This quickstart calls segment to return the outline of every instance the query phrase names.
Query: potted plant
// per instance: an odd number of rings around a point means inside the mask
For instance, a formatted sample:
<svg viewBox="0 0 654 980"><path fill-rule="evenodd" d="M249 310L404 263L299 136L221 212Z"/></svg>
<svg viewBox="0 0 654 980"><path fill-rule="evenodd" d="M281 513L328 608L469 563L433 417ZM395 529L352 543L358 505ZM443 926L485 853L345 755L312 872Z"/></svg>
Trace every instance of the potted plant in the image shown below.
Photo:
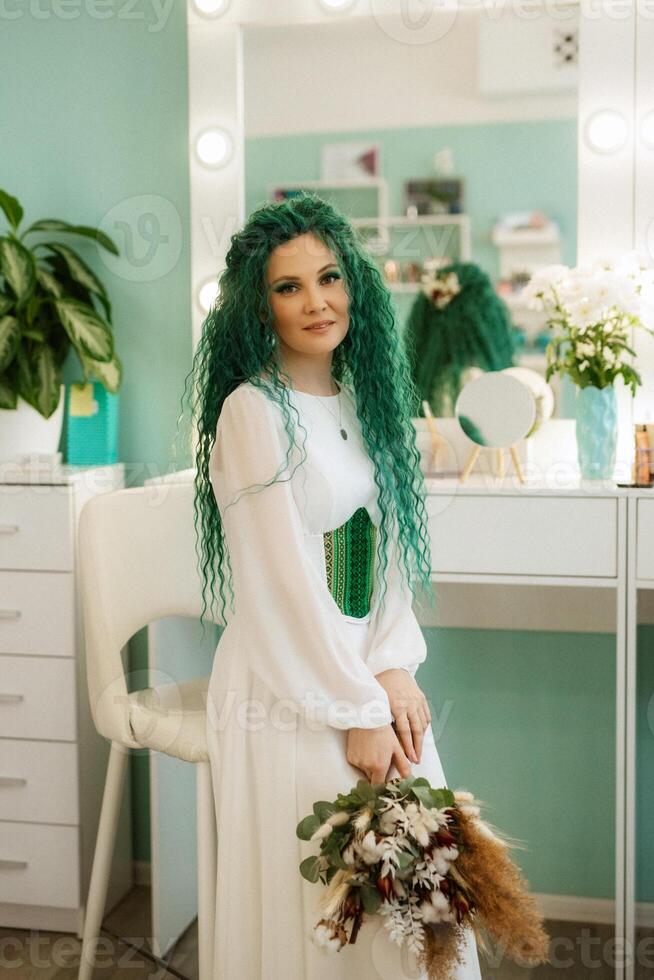
<svg viewBox="0 0 654 980"><path fill-rule="evenodd" d="M615 464L617 439L617 401L614 383L620 376L633 394L642 382L639 373L627 359L636 355L629 343L631 329L638 328L654 333L641 319L645 301L650 298L654 289L654 270L648 268L632 252L615 264L604 260L572 268L562 265L547 266L534 273L522 294L529 307L545 311L548 325L553 335L546 349L546 380L556 373L568 375L576 386L576 436L581 478L612 478Z"/></svg>
<svg viewBox="0 0 654 980"><path fill-rule="evenodd" d="M17 198L0 189L0 204L9 228L0 238L0 459L6 459L20 453L57 451L63 420L64 390L61 368L72 345L79 359L85 384L91 378L100 381L109 392L118 392L122 376L122 365L114 349L111 321L111 307L105 288L90 268L68 244L49 240L32 243L31 238L39 233L73 234L92 239L100 246L118 256L118 249L109 237L97 229L56 219L39 220L20 232L23 210Z"/></svg>

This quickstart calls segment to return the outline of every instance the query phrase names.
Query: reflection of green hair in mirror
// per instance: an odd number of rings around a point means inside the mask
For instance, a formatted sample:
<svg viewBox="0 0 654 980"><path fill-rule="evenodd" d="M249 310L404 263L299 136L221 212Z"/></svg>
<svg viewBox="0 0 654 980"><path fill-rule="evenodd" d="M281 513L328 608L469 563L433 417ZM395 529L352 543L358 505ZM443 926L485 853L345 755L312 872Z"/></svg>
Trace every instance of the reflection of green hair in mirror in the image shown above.
<svg viewBox="0 0 654 980"><path fill-rule="evenodd" d="M499 370L513 365L514 343L511 320L506 305L496 293L486 273L473 262L457 262L438 270L438 275L444 277L453 272L459 280L460 291L440 310L423 291L418 294L410 312L404 336L411 356L411 373L421 402L426 399L436 417L452 412L462 385L462 375L469 367L476 366L486 371Z"/></svg>
<svg viewBox="0 0 654 980"><path fill-rule="evenodd" d="M475 423L470 417L460 414L457 417L461 427L470 440L481 446L486 446L487 444L481 431Z"/></svg>
<svg viewBox="0 0 654 980"><path fill-rule="evenodd" d="M207 607L214 608L217 578L222 605L220 615L224 617L226 581L233 599L231 572L221 520L209 476L209 459L215 440L217 421L225 398L244 380L263 389L279 404L289 442L285 464L267 482L272 482L288 466L297 423L307 437L281 377L287 378L275 360L275 335L266 279L268 258L276 246L308 232L317 236L335 255L349 298L349 330L333 352L332 373L336 380L352 385L364 440L374 465L381 519L377 550L379 576L386 591L387 545L396 519L401 568L414 596L419 584L432 602L430 545L424 486L412 417L418 414L418 401L411 381L408 361L397 330L391 299L375 264L357 239L349 221L331 205L312 194L306 193L286 201L266 204L252 213L243 229L232 236L217 300L205 320L181 404L187 403L197 428L194 522L199 539L199 556L203 587L203 622Z"/></svg>

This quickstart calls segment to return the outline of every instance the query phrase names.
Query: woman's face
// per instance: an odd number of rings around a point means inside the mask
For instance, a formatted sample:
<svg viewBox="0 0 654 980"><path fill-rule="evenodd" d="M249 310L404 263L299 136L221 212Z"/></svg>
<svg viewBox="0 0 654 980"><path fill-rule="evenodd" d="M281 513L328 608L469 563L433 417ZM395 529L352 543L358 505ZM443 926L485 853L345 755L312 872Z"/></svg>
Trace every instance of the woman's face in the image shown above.
<svg viewBox="0 0 654 980"><path fill-rule="evenodd" d="M270 304L274 319L273 325L283 349L284 345L299 353L312 354L324 354L334 349L346 335L349 325L349 298L346 292L343 279L334 255L328 247L315 235L306 233L278 246L270 253L267 271ZM311 324L324 324L320 328L312 329Z"/></svg>

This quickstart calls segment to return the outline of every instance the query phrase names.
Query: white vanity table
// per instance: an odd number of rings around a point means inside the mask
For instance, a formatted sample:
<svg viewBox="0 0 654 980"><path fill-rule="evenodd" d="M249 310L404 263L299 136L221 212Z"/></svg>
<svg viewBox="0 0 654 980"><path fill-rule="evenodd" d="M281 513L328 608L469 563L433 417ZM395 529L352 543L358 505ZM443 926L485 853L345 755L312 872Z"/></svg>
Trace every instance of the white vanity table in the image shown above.
<svg viewBox="0 0 654 980"><path fill-rule="evenodd" d="M594 921L615 922L616 938L625 937L627 950L634 947L635 913L635 813L636 589L654 588L654 490L620 488L607 481L582 481L570 474L554 483L528 481L521 485L513 475L501 479L484 473L474 474L463 485L457 478L427 478L434 583L438 587L473 585L475 600L466 607L473 621L485 587L513 589L511 600L517 606L515 590L553 589L557 605L563 590L584 590L584 597L607 596L602 605L609 610L607 633L615 629L616 724L615 743L615 906L610 900L590 900ZM153 838L152 873L156 919L166 926L160 937L164 949L194 916L192 892L183 909L164 884L174 877L173 866L193 867L194 844L187 829L194 826L189 807L194 797L191 784L180 794L178 779L193 779L179 765L174 775L180 812L171 812L169 761L153 757L151 793ZM150 668L155 671L179 669L179 645L187 642L197 652L197 624L171 620L157 624L150 632ZM553 918L577 917L560 906L558 896L542 896L545 914ZM633 962L616 968L616 977L633 977ZM170 842L172 836L183 848L158 847L158 840ZM212 650L204 647L205 669L211 670ZM189 677L199 671L196 653ZM544 603L548 618L557 613ZM417 610L422 625L431 625Z"/></svg>
<svg viewBox="0 0 654 980"><path fill-rule="evenodd" d="M636 852L636 639L638 590L654 590L654 489L620 488L607 481L583 481L573 478L558 483L528 482L522 485L513 477L500 480L484 474L471 477L465 485L454 479L434 478L428 481L434 583L607 589L615 611L616 730L615 737L615 909L604 921L614 921L616 939L624 938L625 962L616 968L616 976L630 978L634 976Z"/></svg>

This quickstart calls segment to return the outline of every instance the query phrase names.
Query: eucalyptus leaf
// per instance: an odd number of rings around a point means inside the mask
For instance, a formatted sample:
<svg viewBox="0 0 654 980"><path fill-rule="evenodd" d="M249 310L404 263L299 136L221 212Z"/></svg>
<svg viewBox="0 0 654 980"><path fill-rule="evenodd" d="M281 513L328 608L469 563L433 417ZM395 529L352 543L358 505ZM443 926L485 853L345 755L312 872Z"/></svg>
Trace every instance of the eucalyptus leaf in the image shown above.
<svg viewBox="0 0 654 980"><path fill-rule="evenodd" d="M13 316L5 315L0 318L0 371L4 371L13 359L18 348L21 334L19 321Z"/></svg>
<svg viewBox="0 0 654 980"><path fill-rule="evenodd" d="M35 264L32 254L17 240L3 237L0 241L0 271L16 296L19 302L28 297L33 289L35 281Z"/></svg>
<svg viewBox="0 0 654 980"><path fill-rule="evenodd" d="M362 907L365 913L371 914L375 914L381 904L382 899L377 889L363 883L359 888Z"/></svg>
<svg viewBox="0 0 654 980"><path fill-rule="evenodd" d="M434 805L432 801L431 788L427 786L412 786L411 791L416 798L427 807L431 807Z"/></svg>
<svg viewBox="0 0 654 980"><path fill-rule="evenodd" d="M445 787L443 788L431 789L432 806L441 809L445 807L450 807L455 803L455 799L453 791Z"/></svg>
<svg viewBox="0 0 654 980"><path fill-rule="evenodd" d="M409 853L405 850L400 850L397 857L398 868L403 871L412 865L415 860L414 854Z"/></svg>
<svg viewBox="0 0 654 980"><path fill-rule="evenodd" d="M298 825L296 829L296 835L303 840L310 840L312 836L321 824L322 822L313 813L303 819Z"/></svg>
<svg viewBox="0 0 654 980"><path fill-rule="evenodd" d="M113 356L113 340L109 327L90 306L73 299L58 299L53 302L61 323L78 351L96 361L109 362Z"/></svg>
<svg viewBox="0 0 654 980"><path fill-rule="evenodd" d="M23 232L23 238L27 233L40 232L49 232L54 231L62 233L71 233L80 235L94 240L100 245L115 255L119 255L119 250L111 238L96 228L80 225L74 225L59 219L44 219L34 223Z"/></svg>
<svg viewBox="0 0 654 980"><path fill-rule="evenodd" d="M311 856L302 861L299 867L300 872L303 878L312 883L316 883L319 879L321 863L319 856Z"/></svg>
<svg viewBox="0 0 654 980"><path fill-rule="evenodd" d="M313 804L313 813L323 822L336 811L336 807L333 802L323 801L318 801Z"/></svg>
<svg viewBox="0 0 654 980"><path fill-rule="evenodd" d="M0 189L0 207L3 211L13 229L17 228L23 216L23 210L17 198Z"/></svg>
<svg viewBox="0 0 654 980"><path fill-rule="evenodd" d="M375 799L377 795L377 791L374 786L364 779L360 779L357 783L356 790L362 800L366 803Z"/></svg>

